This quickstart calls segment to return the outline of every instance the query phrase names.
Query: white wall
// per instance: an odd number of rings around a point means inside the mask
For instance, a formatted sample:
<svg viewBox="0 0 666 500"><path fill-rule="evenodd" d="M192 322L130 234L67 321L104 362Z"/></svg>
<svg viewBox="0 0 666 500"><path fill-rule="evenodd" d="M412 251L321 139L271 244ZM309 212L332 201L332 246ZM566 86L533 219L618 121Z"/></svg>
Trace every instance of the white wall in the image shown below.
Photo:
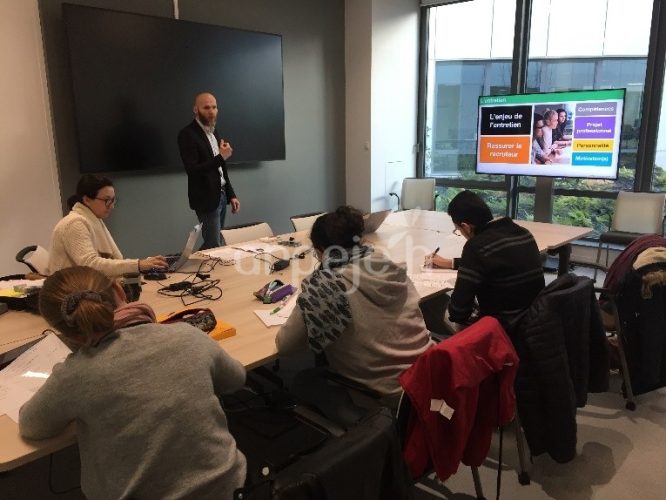
<svg viewBox="0 0 666 500"><path fill-rule="evenodd" d="M0 108L0 216L0 275L27 272L27 267L16 262L14 258L18 250L30 244L39 244L48 248L52 228L62 215L56 167L50 107L48 99L37 0L0 0Z"/></svg>
<svg viewBox="0 0 666 500"><path fill-rule="evenodd" d="M371 89L372 41L372 0L345 0L345 120L346 154L345 168L346 172L346 203L365 211L370 210L371 170L371 102L370 98Z"/></svg>
<svg viewBox="0 0 666 500"><path fill-rule="evenodd" d="M346 135L346 187L347 203L366 211L395 207L396 202L387 195L392 191L400 192L402 178L414 176L416 171L415 158L418 70L419 0L347 0L345 4Z"/></svg>
<svg viewBox="0 0 666 500"><path fill-rule="evenodd" d="M417 1L393 0L375 0L373 4L372 21L372 37L371 132L371 211L397 207L397 200L388 196L389 191L400 194L402 179L416 175L416 149L419 34L419 13Z"/></svg>

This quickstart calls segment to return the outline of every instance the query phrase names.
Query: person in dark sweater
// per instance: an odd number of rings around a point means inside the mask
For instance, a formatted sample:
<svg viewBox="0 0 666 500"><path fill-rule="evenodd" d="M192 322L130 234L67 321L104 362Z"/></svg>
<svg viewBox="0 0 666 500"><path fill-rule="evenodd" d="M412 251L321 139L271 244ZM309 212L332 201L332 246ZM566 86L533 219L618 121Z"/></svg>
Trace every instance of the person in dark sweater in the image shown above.
<svg viewBox="0 0 666 500"><path fill-rule="evenodd" d="M458 270L457 280L448 306L449 318L454 323L468 323L473 313L476 299L479 307L479 316L494 316L507 328L511 320L528 308L545 285L540 255L537 245L531 233L515 223L508 217L494 219L488 206L479 196L470 191L462 191L449 203L448 212L458 232L467 239L460 259L449 259L436 255L426 256L426 264L435 267Z"/></svg>

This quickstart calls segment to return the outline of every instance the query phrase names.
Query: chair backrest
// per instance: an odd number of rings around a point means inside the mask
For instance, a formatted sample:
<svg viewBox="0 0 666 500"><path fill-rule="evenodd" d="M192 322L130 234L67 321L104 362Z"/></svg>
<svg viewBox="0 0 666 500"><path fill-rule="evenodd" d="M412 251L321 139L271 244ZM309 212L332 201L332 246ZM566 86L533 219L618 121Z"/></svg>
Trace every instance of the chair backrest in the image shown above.
<svg viewBox="0 0 666 500"><path fill-rule="evenodd" d="M316 212L312 213L304 214L292 216L290 219L295 231L303 231L310 230L316 219L325 214L325 212Z"/></svg>
<svg viewBox="0 0 666 500"><path fill-rule="evenodd" d="M16 258L17 261L23 263L29 267L31 271L39 274L48 275L49 252L44 248L38 245L33 245L24 248L17 253Z"/></svg>
<svg viewBox="0 0 666 500"><path fill-rule="evenodd" d="M618 193L615 205L615 211L613 217L611 230L645 234L663 234L664 204L666 200L666 193L646 193L626 192L622 191Z"/></svg>
<svg viewBox="0 0 666 500"><path fill-rule="evenodd" d="M403 210L418 208L425 210L435 210L435 189L436 183L434 178L405 178L402 183L401 204Z"/></svg>
<svg viewBox="0 0 666 500"><path fill-rule="evenodd" d="M312 454L301 459L277 474L272 485L273 498L324 498L337 499L358 498L396 500L409 498L410 485L404 470L404 465L392 417L388 409L381 408L357 424L340 437L330 439L324 446Z"/></svg>
<svg viewBox="0 0 666 500"><path fill-rule="evenodd" d="M404 395L398 409L399 432L404 433L404 419L412 420L403 438L405 458L412 477L418 478L427 470L428 462L432 463L439 479L444 481L457 470L458 464L464 456L467 464L479 466L486 457L490 444L490 437L495 426L507 424L515 414L514 380L518 364L518 358L509 337L495 318L486 316L457 334L425 351L400 377L400 382L413 407L410 413ZM432 440L436 441L435 447L428 446ZM415 414L415 418L410 419L409 413Z"/></svg>
<svg viewBox="0 0 666 500"><path fill-rule="evenodd" d="M230 245L255 240L264 237L272 237L274 234L270 226L264 222L257 222L226 228L220 231L226 245Z"/></svg>

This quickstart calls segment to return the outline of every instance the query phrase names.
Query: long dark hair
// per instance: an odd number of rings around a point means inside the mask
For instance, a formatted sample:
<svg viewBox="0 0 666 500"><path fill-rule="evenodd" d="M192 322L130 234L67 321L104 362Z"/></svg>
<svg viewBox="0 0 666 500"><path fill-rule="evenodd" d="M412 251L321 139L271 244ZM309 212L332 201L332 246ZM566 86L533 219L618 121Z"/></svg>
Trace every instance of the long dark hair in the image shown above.
<svg viewBox="0 0 666 500"><path fill-rule="evenodd" d="M90 198L96 198L99 191L101 189L108 186L113 186L112 182L108 177L92 174L83 174L77 184L76 193L68 198L67 204L70 211L76 202L83 202L83 197L86 196Z"/></svg>

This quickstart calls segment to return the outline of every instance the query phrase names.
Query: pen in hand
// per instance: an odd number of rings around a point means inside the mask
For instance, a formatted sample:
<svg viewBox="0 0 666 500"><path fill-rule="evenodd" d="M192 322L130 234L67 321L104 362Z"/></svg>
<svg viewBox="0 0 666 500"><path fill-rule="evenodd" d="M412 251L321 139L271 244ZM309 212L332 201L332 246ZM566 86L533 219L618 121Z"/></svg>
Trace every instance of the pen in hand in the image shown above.
<svg viewBox="0 0 666 500"><path fill-rule="evenodd" d="M432 254L426 256L424 265L427 267L435 267L432 261L435 256L436 256L440 249L440 247L437 247Z"/></svg>

